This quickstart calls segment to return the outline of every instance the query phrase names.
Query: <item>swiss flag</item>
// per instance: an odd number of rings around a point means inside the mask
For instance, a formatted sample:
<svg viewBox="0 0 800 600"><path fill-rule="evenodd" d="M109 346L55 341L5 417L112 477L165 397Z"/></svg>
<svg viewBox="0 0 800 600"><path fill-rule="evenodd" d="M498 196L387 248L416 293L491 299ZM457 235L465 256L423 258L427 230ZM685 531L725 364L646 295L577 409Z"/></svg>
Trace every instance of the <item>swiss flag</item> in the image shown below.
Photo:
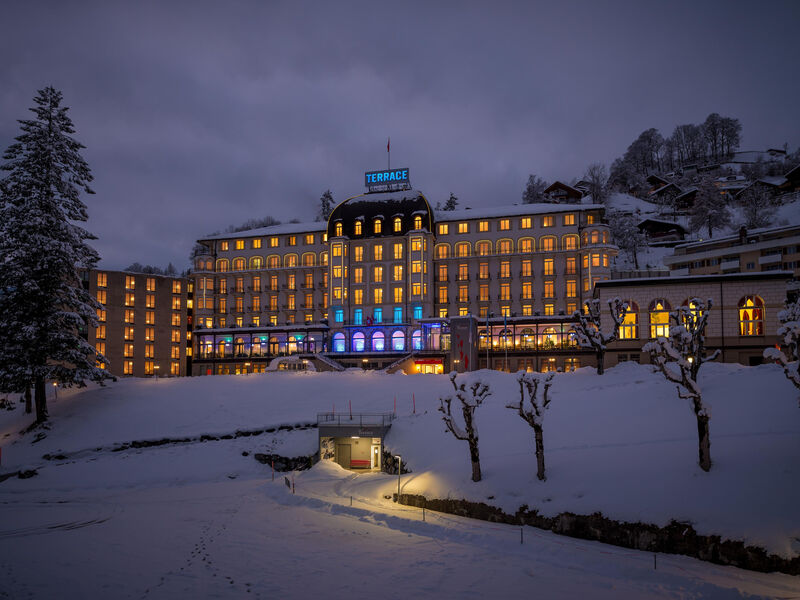
<svg viewBox="0 0 800 600"><path fill-rule="evenodd" d="M390 152L390 138L388 138L387 141L387 153Z"/></svg>

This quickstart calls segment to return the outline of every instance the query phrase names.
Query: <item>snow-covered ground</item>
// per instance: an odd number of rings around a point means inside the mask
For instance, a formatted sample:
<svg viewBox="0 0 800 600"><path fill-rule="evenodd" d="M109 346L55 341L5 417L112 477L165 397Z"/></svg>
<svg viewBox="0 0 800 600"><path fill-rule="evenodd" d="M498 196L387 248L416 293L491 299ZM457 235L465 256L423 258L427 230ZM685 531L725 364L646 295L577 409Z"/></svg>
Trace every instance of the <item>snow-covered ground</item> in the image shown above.
<svg viewBox="0 0 800 600"><path fill-rule="evenodd" d="M274 373L244 376L122 381L104 388L65 392L51 405L52 429L37 443L16 433L28 419L19 409L0 414L1 471L37 468L37 477L0 482L0 598L54 598L299 597L320 593L336 597L373 588L384 597L529 597L534 590L546 597L643 598L799 597L799 578L753 573L676 556L660 556L653 571L653 555L562 537L525 527L523 545L517 528L428 513L423 524L421 511L385 500L396 488L398 478L382 474L353 474L328 463L295 475L295 496L251 455L257 451L293 456L315 452L318 436L313 428L231 439L110 452L109 446L135 440L184 437L312 421L321 411L391 412L396 398L398 415L387 437L387 447L402 454L412 473L402 477L402 492L485 501L511 511L526 503L544 513L601 511L611 518L664 524L673 518L691 521L700 534L715 533L763 546L786 557L798 555L800 532L800 421L796 392L775 366L705 365L700 379L711 407L712 472L705 474L697 466L694 420L690 407L648 367L626 363L599 377L589 369L555 376L552 407L544 419L548 481L536 481L532 430L504 404L519 392L513 375L480 372L494 393L477 412L484 482L472 484L466 445L447 435L435 406L451 384L445 376L409 376L374 373ZM44 453L67 453L62 461L43 461Z"/></svg>

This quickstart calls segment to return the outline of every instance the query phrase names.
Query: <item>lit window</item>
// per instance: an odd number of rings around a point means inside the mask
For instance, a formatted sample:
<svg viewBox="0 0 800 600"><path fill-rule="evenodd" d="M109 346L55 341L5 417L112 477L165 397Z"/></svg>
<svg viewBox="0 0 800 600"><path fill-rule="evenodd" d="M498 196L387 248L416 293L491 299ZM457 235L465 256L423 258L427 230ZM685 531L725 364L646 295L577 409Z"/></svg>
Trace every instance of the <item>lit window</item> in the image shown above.
<svg viewBox="0 0 800 600"><path fill-rule="evenodd" d="M392 347L393 351L403 351L405 347L405 335L402 331L398 330L392 333Z"/></svg>
<svg viewBox="0 0 800 600"><path fill-rule="evenodd" d="M354 224L354 235L359 235L359 237L362 233L362 223L360 220L356 220Z"/></svg>
<svg viewBox="0 0 800 600"><path fill-rule="evenodd" d="M469 313L469 308L465 306L461 306L463 307L459 307L458 312L459 316L467 316Z"/></svg>
<svg viewBox="0 0 800 600"><path fill-rule="evenodd" d="M403 311L402 307L394 307L393 312L393 319L395 323L402 323L403 319Z"/></svg>
<svg viewBox="0 0 800 600"><path fill-rule="evenodd" d="M124 322L127 323L134 323L134 311L130 309L126 309L124 313Z"/></svg>
<svg viewBox="0 0 800 600"><path fill-rule="evenodd" d="M403 301L403 287L399 286L395 286L393 290L393 294L394 300L395 303L399 303Z"/></svg>
<svg viewBox="0 0 800 600"><path fill-rule="evenodd" d="M343 232L343 226L341 222L337 222L335 225L335 236L340 237L338 236L342 236Z"/></svg>
<svg viewBox="0 0 800 600"><path fill-rule="evenodd" d="M476 251L479 256L487 256L491 254L491 243L488 241L479 241L476 245Z"/></svg>
<svg viewBox="0 0 800 600"><path fill-rule="evenodd" d="M548 276L554 275L554 258L545 258L543 262L544 268L543 274Z"/></svg>
<svg viewBox="0 0 800 600"><path fill-rule="evenodd" d="M353 292L353 298L354 304L358 305L363 304L363 290L361 289L354 289Z"/></svg>
<svg viewBox="0 0 800 600"><path fill-rule="evenodd" d="M554 289L554 281L544 281L544 298L555 298Z"/></svg>
<svg viewBox="0 0 800 600"><path fill-rule="evenodd" d="M383 352L385 348L385 337L382 332L378 331L373 334L372 339L372 347L373 351Z"/></svg>
<svg viewBox="0 0 800 600"><path fill-rule="evenodd" d="M532 282L523 282L522 287L522 298L528 300L532 299Z"/></svg>
<svg viewBox="0 0 800 600"><path fill-rule="evenodd" d="M106 337L106 325L99 325L97 328L96 333L95 335L96 339L105 339Z"/></svg>
<svg viewBox="0 0 800 600"><path fill-rule="evenodd" d="M365 337L363 333L359 332L353 334L352 341L352 350L355 352L364 352L365 348Z"/></svg>
<svg viewBox="0 0 800 600"><path fill-rule="evenodd" d="M334 321L338 323L342 323L344 320L344 313L343 309L336 309L334 312Z"/></svg>
<svg viewBox="0 0 800 600"><path fill-rule="evenodd" d="M565 274L572 275L576 274L576 257L569 257L566 259Z"/></svg>
<svg viewBox="0 0 800 600"><path fill-rule="evenodd" d="M128 358L133 357L134 353L134 344L130 343L125 343L123 346L123 356Z"/></svg>
<svg viewBox="0 0 800 600"><path fill-rule="evenodd" d="M155 292L156 288L156 279L154 278L147 278L146 281L146 291L151 292Z"/></svg>
<svg viewBox="0 0 800 600"><path fill-rule="evenodd" d="M544 305L544 313L546 316L550 316L554 315L554 304L550 303ZM548 332L546 328L545 333Z"/></svg>
<svg viewBox="0 0 800 600"><path fill-rule="evenodd" d="M438 227L438 231L439 235L448 235L449 231L449 225L447 224L439 224Z"/></svg>
<svg viewBox="0 0 800 600"><path fill-rule="evenodd" d="M422 239L420 238L413 238L411 241L411 250L417 252L421 251L422 249Z"/></svg>
<svg viewBox="0 0 800 600"><path fill-rule="evenodd" d="M269 247L274 248L279 246L279 238L277 237L271 237L269 240Z"/></svg>
<svg viewBox="0 0 800 600"><path fill-rule="evenodd" d="M461 242L457 243L455 248L457 257L466 257L470 256L470 246L469 242Z"/></svg>
<svg viewBox="0 0 800 600"><path fill-rule="evenodd" d="M146 300L145 304L146 308L154 308L155 306L155 295L153 294L146 294L145 300Z"/></svg>
<svg viewBox="0 0 800 600"><path fill-rule="evenodd" d="M297 242L297 240L296 236L292 235L287 237L287 245L290 246L296 246Z"/></svg>
<svg viewBox="0 0 800 600"><path fill-rule="evenodd" d="M259 238L256 238L252 239L252 248L255 249L260 249L262 246L262 240Z"/></svg>
<svg viewBox="0 0 800 600"><path fill-rule="evenodd" d="M354 317L353 321L354 325L362 325L363 323L363 310L359 308L354 310Z"/></svg>
<svg viewBox="0 0 800 600"><path fill-rule="evenodd" d="M764 312L764 304L762 299L757 296L746 296L739 301L738 305L739 311L740 331L740 335L745 336L759 336L763 335Z"/></svg>
<svg viewBox="0 0 800 600"><path fill-rule="evenodd" d="M383 282L383 266L378 266L373 267L373 282L378 283Z"/></svg>
<svg viewBox="0 0 800 600"><path fill-rule="evenodd" d="M374 304L382 304L383 302L383 288L374 288L373 292L374 298Z"/></svg>
<svg viewBox="0 0 800 600"><path fill-rule="evenodd" d="M446 286L442 286L438 288L438 303L442 304L446 304L448 301L448 290Z"/></svg>
<svg viewBox="0 0 800 600"><path fill-rule="evenodd" d="M403 258L403 244L402 242L398 242L393 245L393 256L395 260L398 260Z"/></svg>
<svg viewBox="0 0 800 600"><path fill-rule="evenodd" d="M566 226L574 226L575 224L575 214L570 213L568 214L564 214L563 217L563 225Z"/></svg>
<svg viewBox="0 0 800 600"><path fill-rule="evenodd" d="M629 300L628 303L629 307L621 324L619 334L619 339L638 339L638 305L634 302Z"/></svg>
<svg viewBox="0 0 800 600"><path fill-rule="evenodd" d="M550 227L554 226L554 216L551 215L547 215L542 217L542 227Z"/></svg>
<svg viewBox="0 0 800 600"><path fill-rule="evenodd" d="M105 273L99 273L98 271L97 276L97 287L107 287L107 274Z"/></svg>
<svg viewBox="0 0 800 600"><path fill-rule="evenodd" d="M649 309L650 327L650 338L669 337L669 315L670 305L666 300L658 299L652 302Z"/></svg>
<svg viewBox="0 0 800 600"><path fill-rule="evenodd" d="M577 297L577 281L573 280L566 280L566 298L573 298Z"/></svg>
<svg viewBox="0 0 800 600"><path fill-rule="evenodd" d="M500 278L511 278L510 265L510 261L502 261L500 264L500 275L499 273Z"/></svg>
<svg viewBox="0 0 800 600"><path fill-rule="evenodd" d="M125 296L125 306L133 306L135 302L135 297L134 293L126 293Z"/></svg>
<svg viewBox="0 0 800 600"><path fill-rule="evenodd" d="M105 355L105 343L103 342L97 342L95 345L95 349L97 353Z"/></svg>
<svg viewBox="0 0 800 600"><path fill-rule="evenodd" d="M578 241L579 239L577 235L569 235L564 238L564 250L577 250L578 246Z"/></svg>
<svg viewBox="0 0 800 600"><path fill-rule="evenodd" d="M97 309L96 312L98 321L101 322L105 322L107 319L107 314L106 310L102 309Z"/></svg>
<svg viewBox="0 0 800 600"><path fill-rule="evenodd" d="M179 297L173 297L172 300L172 309L175 310L180 310L181 306L181 298Z"/></svg>
<svg viewBox="0 0 800 600"><path fill-rule="evenodd" d="M123 374L126 375L132 375L133 373L133 361L128 360L124 360L126 361L123 361Z"/></svg>
<svg viewBox="0 0 800 600"><path fill-rule="evenodd" d="M551 236L547 236L540 239L540 251L555 251L555 238Z"/></svg>
<svg viewBox="0 0 800 600"><path fill-rule="evenodd" d="M393 280L396 281L401 281L403 278L403 265L399 264L395 264L397 265L393 265Z"/></svg>
<svg viewBox="0 0 800 600"><path fill-rule="evenodd" d="M353 256L355 262L362 262L363 260L363 250L364 250L363 246L358 245L354 247L354 251Z"/></svg>
<svg viewBox="0 0 800 600"><path fill-rule="evenodd" d="M170 375L175 376L179 376L180 374L180 363L175 361L172 361L170 365Z"/></svg>
<svg viewBox="0 0 800 600"><path fill-rule="evenodd" d="M595 215L593 214L588 214L587 217L587 224L591 224L590 225L595 223Z"/></svg>
<svg viewBox="0 0 800 600"><path fill-rule="evenodd" d="M464 234L469 233L469 224L466 222L460 222L458 225L458 233L460 234Z"/></svg>
<svg viewBox="0 0 800 600"><path fill-rule="evenodd" d="M374 317L374 322L377 323L375 324L382 323L382 308L375 308L373 313Z"/></svg>
<svg viewBox="0 0 800 600"><path fill-rule="evenodd" d="M500 284L500 300L510 300L510 284L506 283Z"/></svg>
<svg viewBox="0 0 800 600"><path fill-rule="evenodd" d="M420 216L415 216L414 219L414 229L417 230L422 229L422 217Z"/></svg>
<svg viewBox="0 0 800 600"><path fill-rule="evenodd" d="M104 305L106 302L107 298L107 294L106 290L98 290L96 293L96 298L99 303Z"/></svg>
<svg viewBox="0 0 800 600"><path fill-rule="evenodd" d="M373 247L373 260L378 261L379 261L383 259L383 246L379 244Z"/></svg>
<svg viewBox="0 0 800 600"><path fill-rule="evenodd" d="M531 217L522 217L520 220L520 228L523 229L530 229L532 225L532 221Z"/></svg>
<svg viewBox="0 0 800 600"><path fill-rule="evenodd" d="M304 240L304 244L307 245L312 245L315 243L314 234L306 234Z"/></svg>
<svg viewBox="0 0 800 600"><path fill-rule="evenodd" d="M171 325L174 327L179 327L181 324L181 317L179 313L173 313L171 319Z"/></svg>
<svg viewBox="0 0 800 600"><path fill-rule="evenodd" d="M533 252L533 242L532 238L521 238L518 243L519 253L529 253Z"/></svg>
<svg viewBox="0 0 800 600"><path fill-rule="evenodd" d="M393 231L396 232L400 232L402 229L402 220L400 217L396 217L393 221Z"/></svg>
<svg viewBox="0 0 800 600"><path fill-rule="evenodd" d="M373 232L374 234L378 234L382 233L382 220L380 219L375 219L373 223Z"/></svg>
<svg viewBox="0 0 800 600"><path fill-rule="evenodd" d="M510 254L512 251L512 244L511 240L504 239L497 242L497 254Z"/></svg>
<svg viewBox="0 0 800 600"><path fill-rule="evenodd" d="M499 224L499 230L502 231L510 230L510 219L500 219Z"/></svg>
<svg viewBox="0 0 800 600"><path fill-rule="evenodd" d="M478 222L478 231L481 232L488 232L489 230L489 221L487 220L483 220ZM467 233L468 229L465 231L459 231L459 233Z"/></svg>
<svg viewBox="0 0 800 600"><path fill-rule="evenodd" d="M532 260L522 260L522 268L521 275L524 277L528 277L532 276Z"/></svg>
<svg viewBox="0 0 800 600"><path fill-rule="evenodd" d="M415 306L413 310L413 318L416 319L422 319L423 317L423 311L422 306Z"/></svg>
<svg viewBox="0 0 800 600"><path fill-rule="evenodd" d="M228 251L229 249L229 242L227 241L222 241L220 244L221 251Z"/></svg>

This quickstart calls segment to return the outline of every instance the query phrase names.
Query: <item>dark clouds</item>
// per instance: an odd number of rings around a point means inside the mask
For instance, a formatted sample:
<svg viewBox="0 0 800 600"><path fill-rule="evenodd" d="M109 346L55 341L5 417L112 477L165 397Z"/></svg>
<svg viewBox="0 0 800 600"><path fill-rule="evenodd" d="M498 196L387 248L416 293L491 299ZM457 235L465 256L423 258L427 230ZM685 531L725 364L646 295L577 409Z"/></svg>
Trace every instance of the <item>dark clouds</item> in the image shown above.
<svg viewBox="0 0 800 600"><path fill-rule="evenodd" d="M393 165L411 167L412 182L436 202L454 191L467 206L517 203L529 172L551 179L579 177L590 162L612 162L643 129L656 126L667 136L678 123L700 122L712 111L742 119L745 148L800 144L798 45L792 28L800 19L798 2L571 2L421 3L249 2L210 3L7 2L0 9L0 146L7 147L36 90L49 83L63 90L95 177L96 196L88 198L91 228L100 238L95 244L110 269L136 262L183 265L195 237L261 215L312 220L320 193L330 187L337 201L361 191L363 171L384 168L386 137L392 135Z"/></svg>

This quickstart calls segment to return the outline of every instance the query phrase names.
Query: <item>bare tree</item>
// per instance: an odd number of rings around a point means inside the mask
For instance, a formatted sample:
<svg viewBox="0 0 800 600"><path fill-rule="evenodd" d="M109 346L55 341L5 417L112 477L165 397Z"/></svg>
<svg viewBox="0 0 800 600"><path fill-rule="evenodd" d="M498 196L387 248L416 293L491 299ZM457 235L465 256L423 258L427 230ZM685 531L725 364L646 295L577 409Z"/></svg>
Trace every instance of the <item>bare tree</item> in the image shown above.
<svg viewBox="0 0 800 600"><path fill-rule="evenodd" d="M440 399L440 406L438 410L442 413L448 431L452 433L456 439L468 441L472 468L472 479L475 483L481 480L481 473L477 429L474 418L475 411L491 393L488 385L476 379L468 385L463 377L461 382L457 382L457 372L451 372L450 379L455 391L455 397L461 404L461 411L463 419L463 428L455 419L451 411L453 396L448 396Z"/></svg>
<svg viewBox="0 0 800 600"><path fill-rule="evenodd" d="M800 297L791 302L786 302L786 308L778 313L779 327L777 331L778 336L782 338L782 345L786 347L786 352L777 347L765 349L763 353L764 358L775 361L783 368L785 376L800 390Z"/></svg>
<svg viewBox="0 0 800 600"><path fill-rule="evenodd" d="M597 374L601 376L604 372L604 356L607 349L607 345L617 339L621 325L629 308L628 303L617 298L608 300L611 317L614 324L612 333L604 334L601 327L600 299L595 299L585 302L585 312L575 311L572 315L580 320L573 328L575 339L580 347L594 350L597 361Z"/></svg>
<svg viewBox="0 0 800 600"><path fill-rule="evenodd" d="M711 467L709 426L710 414L709 408L703 403L701 390L697 382L700 367L706 361L713 361L719 354L719 349L706 358L705 353L705 329L713 301L709 298L705 304L698 298L692 298L688 303L669 314L675 324L670 328L669 337L659 337L643 346L643 351L649 353L651 362L663 375L668 381L676 383L679 398L691 400L697 423L699 452L699 466L705 471L709 471Z"/></svg>
<svg viewBox="0 0 800 600"><path fill-rule="evenodd" d="M760 185L756 182L743 192L740 199L744 220L743 224L747 229L752 229L770 226L774 218L776 209L773 205L771 197L764 187Z"/></svg>
<svg viewBox="0 0 800 600"><path fill-rule="evenodd" d="M518 381L520 388L519 402L507 404L507 408L517 411L520 417L524 420L533 428L535 437L535 453L537 461L537 478L542 481L546 480L545 473L543 438L543 422L544 412L549 407L550 401L549 391L552 384L554 373L542 374L521 372L518 377ZM541 384L543 392L541 400L538 395ZM526 409L525 405L526 393L530 408Z"/></svg>
<svg viewBox="0 0 800 600"><path fill-rule="evenodd" d="M719 230L729 225L731 221L727 199L720 192L709 178L705 178L697 184L697 190L690 220L690 226L696 232L706 227L710 239L713 234L713 230Z"/></svg>
<svg viewBox="0 0 800 600"><path fill-rule="evenodd" d="M633 260L636 269L639 269L638 254L638 250L647 245L647 239L645 235L637 226L637 220L633 215L616 212L608 212L609 227L614 241L620 249L625 251Z"/></svg>
<svg viewBox="0 0 800 600"><path fill-rule="evenodd" d="M530 174L525 189L522 195L522 202L525 204L539 203L544 201L544 191L548 186L547 182L535 175Z"/></svg>
<svg viewBox="0 0 800 600"><path fill-rule="evenodd" d="M586 170L584 177L589 183L589 192L592 197L593 204L605 204L608 198L608 176L605 165L601 163L592 163Z"/></svg>

